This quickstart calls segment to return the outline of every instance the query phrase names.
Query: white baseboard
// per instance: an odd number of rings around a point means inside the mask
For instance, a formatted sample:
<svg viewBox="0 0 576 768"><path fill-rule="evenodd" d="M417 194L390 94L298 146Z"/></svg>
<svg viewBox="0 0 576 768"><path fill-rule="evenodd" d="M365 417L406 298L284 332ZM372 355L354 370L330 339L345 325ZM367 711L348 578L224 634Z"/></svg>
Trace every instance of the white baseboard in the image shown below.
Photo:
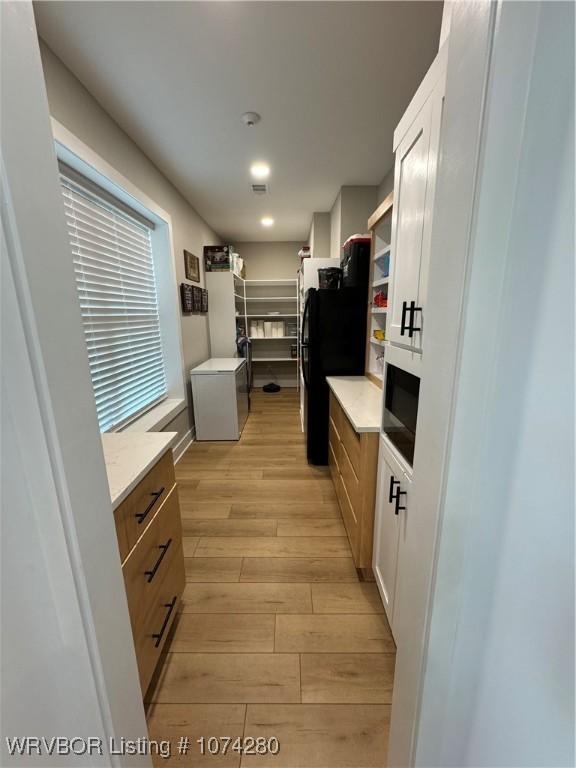
<svg viewBox="0 0 576 768"><path fill-rule="evenodd" d="M192 430L188 430L178 443L174 446L173 451L174 463L176 464L182 457L186 451L195 439L195 430L191 429Z"/></svg>

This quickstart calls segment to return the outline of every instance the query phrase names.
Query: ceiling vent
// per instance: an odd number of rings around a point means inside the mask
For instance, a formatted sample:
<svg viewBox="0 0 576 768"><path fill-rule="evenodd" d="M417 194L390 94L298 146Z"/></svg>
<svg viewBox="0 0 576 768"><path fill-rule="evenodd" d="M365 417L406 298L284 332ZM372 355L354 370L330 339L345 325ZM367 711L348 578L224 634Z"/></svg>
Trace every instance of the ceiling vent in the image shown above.
<svg viewBox="0 0 576 768"><path fill-rule="evenodd" d="M268 188L267 184L263 183L255 183L251 185L252 190L254 194L261 195L267 193L268 189Z"/></svg>

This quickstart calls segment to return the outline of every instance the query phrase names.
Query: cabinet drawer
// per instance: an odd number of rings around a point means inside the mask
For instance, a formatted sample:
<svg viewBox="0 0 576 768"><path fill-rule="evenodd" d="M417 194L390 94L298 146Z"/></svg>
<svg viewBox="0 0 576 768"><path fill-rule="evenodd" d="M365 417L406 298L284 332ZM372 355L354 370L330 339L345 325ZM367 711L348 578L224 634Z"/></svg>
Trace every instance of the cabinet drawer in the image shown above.
<svg viewBox="0 0 576 768"><path fill-rule="evenodd" d="M329 465L332 478L335 484L336 479L340 473L339 467L336 456L336 453L333 446L331 442L329 442Z"/></svg>
<svg viewBox="0 0 576 768"><path fill-rule="evenodd" d="M348 497L357 517L361 506L361 489L360 482L353 467L345 446L343 445L341 450L340 471L344 485L345 485Z"/></svg>
<svg viewBox="0 0 576 768"><path fill-rule="evenodd" d="M355 431L344 412L342 410L339 427L339 431L342 443L348 455L357 477L361 477L361 435Z"/></svg>
<svg viewBox="0 0 576 768"><path fill-rule="evenodd" d="M335 461L338 467L340 463L340 457L341 443L339 434L333 423L332 418L330 418L329 423L329 444L331 445L334 456Z"/></svg>
<svg viewBox="0 0 576 768"><path fill-rule="evenodd" d="M162 583L143 627L134 638L142 693L145 694L149 684L163 647L177 613L179 603L185 583L184 561L182 556L177 556L174 560Z"/></svg>
<svg viewBox="0 0 576 768"><path fill-rule="evenodd" d="M121 506L114 511L114 516L117 539L121 562L125 560L130 550L126 528L126 522L121 512Z"/></svg>
<svg viewBox="0 0 576 768"><path fill-rule="evenodd" d="M330 396L330 420L334 429L338 433L338 437L340 440L340 422L342 418L343 414L341 407L333 393L331 391Z"/></svg>
<svg viewBox="0 0 576 768"><path fill-rule="evenodd" d="M130 550L143 533L161 505L175 485L175 478L172 451L168 450L150 470L136 487L115 511L115 518L117 531L123 527L124 544L119 544L121 548L121 557L123 561ZM128 550L123 553L122 546Z"/></svg>
<svg viewBox="0 0 576 768"><path fill-rule="evenodd" d="M175 486L168 497L156 513L139 542L123 565L123 573L133 633L136 635L145 622L161 587L163 581L176 559L183 559L181 523L177 490Z"/></svg>
<svg viewBox="0 0 576 768"><path fill-rule="evenodd" d="M347 532L353 556L356 561L358 551L358 547L360 531L357 517L351 503L341 476L339 475L334 481L337 495L340 507Z"/></svg>

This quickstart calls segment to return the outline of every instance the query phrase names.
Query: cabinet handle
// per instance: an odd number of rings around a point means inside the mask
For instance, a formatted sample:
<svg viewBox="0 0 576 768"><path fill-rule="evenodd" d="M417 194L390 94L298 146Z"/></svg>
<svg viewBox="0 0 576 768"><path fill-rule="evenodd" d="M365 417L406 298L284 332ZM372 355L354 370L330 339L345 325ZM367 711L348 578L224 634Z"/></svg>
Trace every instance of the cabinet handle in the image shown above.
<svg viewBox="0 0 576 768"><path fill-rule="evenodd" d="M411 301L409 309L410 319L409 323L408 332L409 337L412 338L415 331L421 332L421 327L415 327L414 325L416 312L422 312L422 307L415 307L415 301Z"/></svg>
<svg viewBox="0 0 576 768"><path fill-rule="evenodd" d="M402 306L402 313L401 320L400 335L402 336L410 329L406 322L406 316L408 312L408 306L406 301L403 301Z"/></svg>
<svg viewBox="0 0 576 768"><path fill-rule="evenodd" d="M392 474L390 478L389 491L389 503L392 503L395 499L396 497L394 493L394 488L395 484L399 484L397 485L400 486L400 481L396 480L394 476Z"/></svg>
<svg viewBox="0 0 576 768"><path fill-rule="evenodd" d="M158 500L164 492L166 488L162 487L159 490L151 493L150 496L153 497L150 503L142 513L137 513L135 516L137 520L138 524L142 524Z"/></svg>
<svg viewBox="0 0 576 768"><path fill-rule="evenodd" d="M144 572L147 577L147 582L150 583L154 578L158 569L172 542L172 537L166 543L158 546L161 551L161 553L152 569Z"/></svg>
<svg viewBox="0 0 576 768"><path fill-rule="evenodd" d="M399 488L396 493L395 500L395 515L398 515L400 511L405 511L406 509L405 505L400 505L400 496L406 496L406 492L402 491Z"/></svg>
<svg viewBox="0 0 576 768"><path fill-rule="evenodd" d="M168 603L163 606L168 609L161 628L159 633L156 633L151 636L155 639L155 647L157 648L160 644L170 619L171 615L176 604L177 599L177 595L175 595L172 600Z"/></svg>

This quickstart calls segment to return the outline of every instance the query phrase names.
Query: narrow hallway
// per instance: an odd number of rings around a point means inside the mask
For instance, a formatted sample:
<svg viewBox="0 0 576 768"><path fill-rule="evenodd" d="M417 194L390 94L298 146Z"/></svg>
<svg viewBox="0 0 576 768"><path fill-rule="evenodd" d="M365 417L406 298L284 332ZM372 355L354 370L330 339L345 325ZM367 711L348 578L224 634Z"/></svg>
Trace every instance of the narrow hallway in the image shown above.
<svg viewBox="0 0 576 768"><path fill-rule="evenodd" d="M257 390L252 396L252 412L239 443L194 443L176 467L181 503L187 583L165 664L149 692L148 713L150 739L171 739L173 747L181 736L191 737L187 756L174 755L169 764L223 766L278 766L284 768L368 768L385 765L395 649L375 584L358 581L329 472L307 465L295 391L268 396ZM199 738L277 737L280 748L278 755L240 755L229 747L226 755L200 755Z"/></svg>

